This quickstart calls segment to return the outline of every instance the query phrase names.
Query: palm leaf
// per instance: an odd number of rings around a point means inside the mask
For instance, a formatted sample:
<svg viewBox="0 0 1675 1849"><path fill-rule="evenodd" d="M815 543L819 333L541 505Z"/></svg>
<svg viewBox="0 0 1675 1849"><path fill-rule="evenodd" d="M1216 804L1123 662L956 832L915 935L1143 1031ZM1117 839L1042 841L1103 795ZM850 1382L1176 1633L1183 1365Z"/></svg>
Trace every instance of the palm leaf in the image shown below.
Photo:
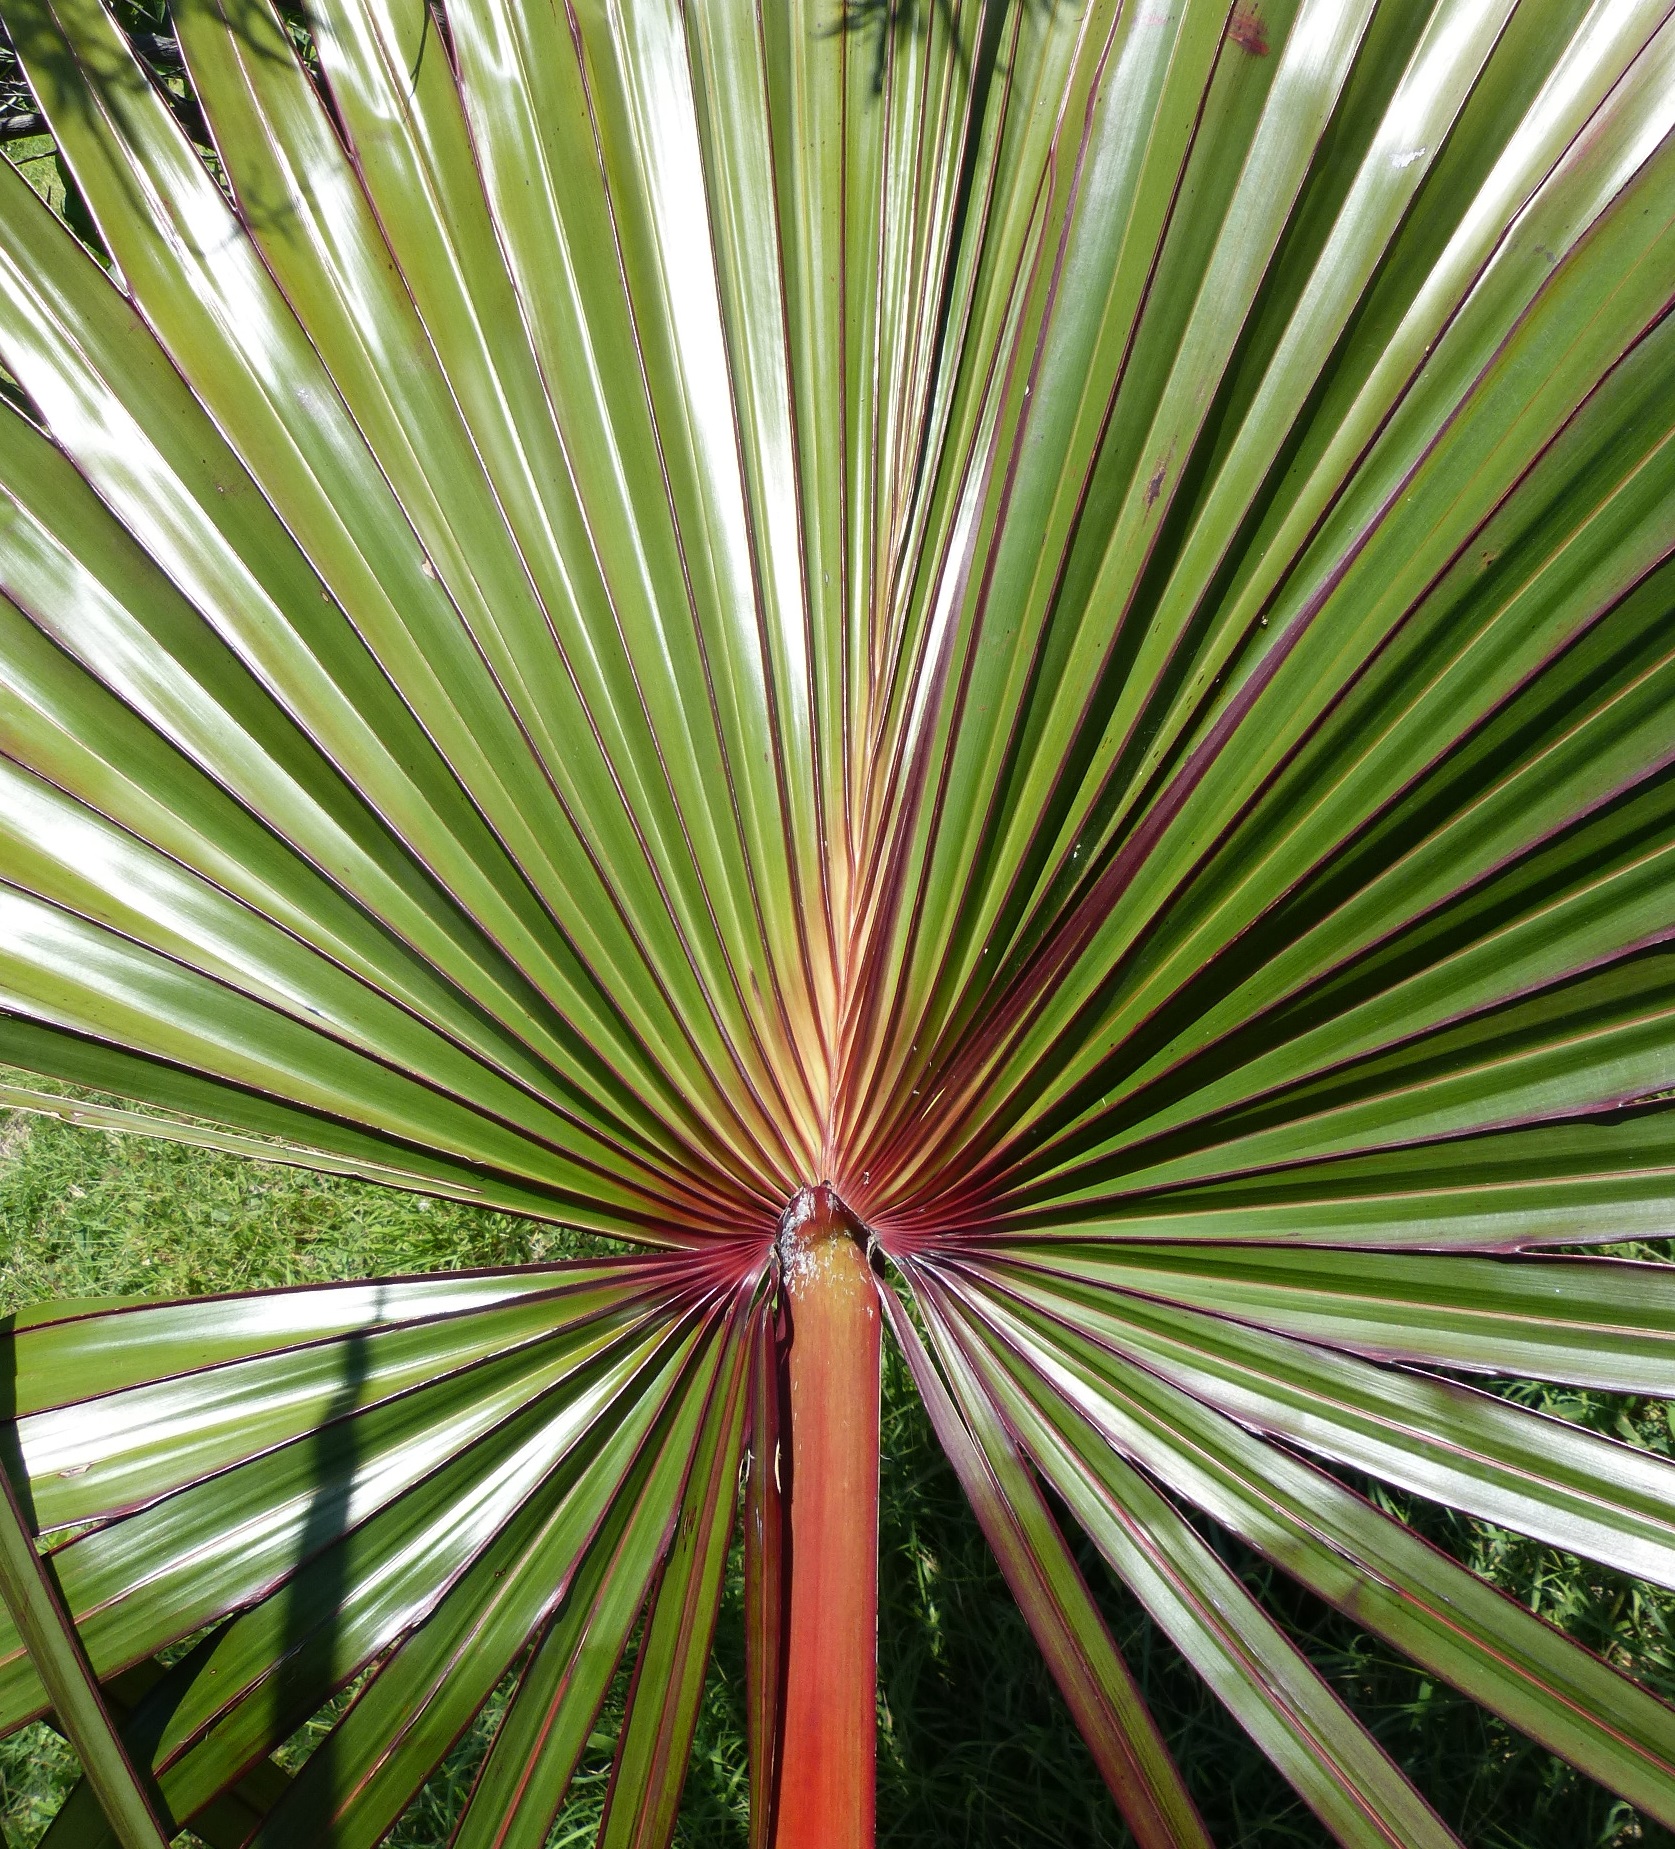
<svg viewBox="0 0 1675 1849"><path fill-rule="evenodd" d="M634 1659L601 1840L650 1849L671 1839L737 1511L743 1505L754 1842L777 1842L798 1550L789 1361L800 1228L854 1233L938 1434L1137 1842L1201 1844L1205 1826L1077 1565L1061 1506L1340 1841L1409 1845L1453 1836L1207 1539L1207 1520L1656 1819L1675 1824L1675 1715L1348 1487L1367 1476L1663 1584L1675 1584L1672 1466L1496 1393L1510 1377L1669 1397L1675 1300L1668 1263L1588 1252L1673 1232L1675 718L1675 19L1664 0L982 0L781 6L389 0L177 0L171 23L186 79L163 84L102 0L2 0L6 30L87 212L91 246L0 166L0 1053L3 1103L481 1202L643 1248L556 1267L20 1315L6 1334L0 1733L52 1711L88 1766L50 1849L139 1848L188 1823L217 1848L374 1845L500 1688L497 1728L458 1830L465 1849L544 1842L619 1664ZM330 1701L334 1723L293 1779L269 1755Z"/></svg>

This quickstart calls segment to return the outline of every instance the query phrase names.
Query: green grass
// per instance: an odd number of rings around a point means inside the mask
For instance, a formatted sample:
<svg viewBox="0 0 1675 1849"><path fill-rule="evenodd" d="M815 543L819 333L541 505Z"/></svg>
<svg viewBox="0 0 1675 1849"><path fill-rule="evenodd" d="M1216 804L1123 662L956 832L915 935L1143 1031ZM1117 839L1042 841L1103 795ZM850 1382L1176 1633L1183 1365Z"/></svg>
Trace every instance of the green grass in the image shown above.
<svg viewBox="0 0 1675 1849"><path fill-rule="evenodd" d="M490 1212L169 1144L0 1113L0 1313L38 1299L177 1294L548 1258L583 1248L566 1235ZM976 1845L1121 1845L1127 1841L894 1357L885 1375L881 1546L880 1841L922 1849L975 1849ZM1675 1838L1410 1667L1219 1533L1209 1535L1224 1557L1269 1602L1472 1849L1675 1849ZM1216 1840L1227 1849L1324 1844L1319 1827L1091 1554L1083 1563L1184 1767ZM1675 1697L1675 1597L1461 1517L1404 1503L1390 1505L1510 1592L1665 1693ZM680 1840L705 1849L744 1849L745 1783L740 1563L734 1559L683 1812ZM34 1849L75 1774L73 1755L42 1725L0 1742L0 1821L8 1849ZM496 1713L495 1703L400 1822L397 1849L429 1849L446 1841ZM1668 1454L1675 1446L1667 1405L1519 1387L1518 1397ZM554 1844L589 1842L602 1804L627 1672L608 1701ZM298 1762L324 1734L325 1715L292 1740L283 1756Z"/></svg>

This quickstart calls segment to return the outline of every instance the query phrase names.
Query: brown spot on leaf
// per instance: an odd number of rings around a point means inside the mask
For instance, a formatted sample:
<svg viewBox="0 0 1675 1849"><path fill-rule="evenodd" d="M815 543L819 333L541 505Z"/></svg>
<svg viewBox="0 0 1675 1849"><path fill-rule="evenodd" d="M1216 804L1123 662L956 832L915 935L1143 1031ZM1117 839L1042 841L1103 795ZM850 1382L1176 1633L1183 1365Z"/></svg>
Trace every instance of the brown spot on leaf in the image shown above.
<svg viewBox="0 0 1675 1849"><path fill-rule="evenodd" d="M1167 461L1159 462L1156 469L1147 481L1144 492L1145 505L1148 510L1155 504L1162 490L1166 474Z"/></svg>
<svg viewBox="0 0 1675 1849"><path fill-rule="evenodd" d="M1235 7L1228 24L1228 37L1245 52L1257 58L1269 55L1270 47L1265 24L1254 5L1241 4Z"/></svg>

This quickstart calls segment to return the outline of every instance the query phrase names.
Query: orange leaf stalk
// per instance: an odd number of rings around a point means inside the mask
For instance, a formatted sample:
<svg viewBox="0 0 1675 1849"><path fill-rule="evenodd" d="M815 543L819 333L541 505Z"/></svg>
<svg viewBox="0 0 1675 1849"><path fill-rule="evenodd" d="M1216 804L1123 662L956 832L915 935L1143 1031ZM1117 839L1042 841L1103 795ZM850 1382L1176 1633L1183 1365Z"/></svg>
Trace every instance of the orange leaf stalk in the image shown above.
<svg viewBox="0 0 1675 1849"><path fill-rule="evenodd" d="M799 1195L781 1233L782 1272L791 1325L788 1355L789 1595L775 1849L872 1849L875 1818L880 1313L875 1284L852 1219L829 1185Z"/></svg>

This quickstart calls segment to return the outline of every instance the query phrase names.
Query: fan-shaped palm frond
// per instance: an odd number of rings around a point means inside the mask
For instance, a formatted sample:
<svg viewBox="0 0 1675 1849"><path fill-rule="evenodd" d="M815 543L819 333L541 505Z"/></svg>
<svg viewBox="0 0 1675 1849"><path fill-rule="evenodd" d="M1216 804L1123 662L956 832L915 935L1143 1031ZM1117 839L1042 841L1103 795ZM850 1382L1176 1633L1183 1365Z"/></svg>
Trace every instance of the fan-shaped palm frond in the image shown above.
<svg viewBox="0 0 1675 1849"><path fill-rule="evenodd" d="M163 87L99 0L3 0L9 38L98 232L93 254L4 162L0 167L0 838L0 1060L100 1094L104 1121L473 1199L650 1248L594 1262L158 1305L64 1305L10 1331L0 1732L54 1709L88 1765L49 1849L153 1845L187 1822L217 1849L371 1849L498 1686L516 1683L459 1830L460 1849L539 1849L624 1653L636 1662L601 1841L658 1846L671 1836L743 1473L755 1837L787 1846L869 1839L879 1328L888 1321L1000 1561L1139 1844L1208 1840L1058 1524L1062 1506L1340 1841L1413 1847L1453 1835L1203 1535L1202 1515L1652 1817L1675 1823L1675 1713L1350 1488L1366 1476L1675 1587L1675 1467L1469 1383L1526 1376L1649 1395L1675 1392L1675 1276L1665 1264L1536 1252L1675 1232L1675 18L1668 0L952 0L857 7L700 0L321 0L300 20L260 0L175 0L181 83ZM294 1778L267 1756L350 1684L336 1725Z"/></svg>

